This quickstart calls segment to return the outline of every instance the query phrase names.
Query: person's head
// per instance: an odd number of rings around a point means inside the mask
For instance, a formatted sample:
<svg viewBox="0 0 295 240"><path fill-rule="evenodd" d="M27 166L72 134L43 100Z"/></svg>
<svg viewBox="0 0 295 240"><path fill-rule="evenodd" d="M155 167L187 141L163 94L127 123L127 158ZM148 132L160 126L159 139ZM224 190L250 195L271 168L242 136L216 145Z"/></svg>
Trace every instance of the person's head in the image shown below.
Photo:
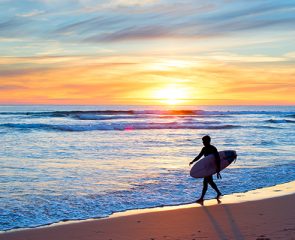
<svg viewBox="0 0 295 240"><path fill-rule="evenodd" d="M210 136L207 135L202 138L202 139L204 146L206 146L210 145L211 140Z"/></svg>

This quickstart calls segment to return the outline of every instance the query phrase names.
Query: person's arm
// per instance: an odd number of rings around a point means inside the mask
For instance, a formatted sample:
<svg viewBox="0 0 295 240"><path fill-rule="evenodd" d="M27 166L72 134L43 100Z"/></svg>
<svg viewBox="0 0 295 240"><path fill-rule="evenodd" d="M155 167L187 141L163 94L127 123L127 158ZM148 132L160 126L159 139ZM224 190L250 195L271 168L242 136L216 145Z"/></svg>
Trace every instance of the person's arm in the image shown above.
<svg viewBox="0 0 295 240"><path fill-rule="evenodd" d="M221 162L219 154L217 150L217 148L215 152L214 152L216 167L217 174L217 178L220 179L222 178L220 174L221 164Z"/></svg>
<svg viewBox="0 0 295 240"><path fill-rule="evenodd" d="M196 156L194 160L189 163L189 165L193 164L194 162L198 160L204 155L204 152L203 147L201 151L198 155L199 156Z"/></svg>

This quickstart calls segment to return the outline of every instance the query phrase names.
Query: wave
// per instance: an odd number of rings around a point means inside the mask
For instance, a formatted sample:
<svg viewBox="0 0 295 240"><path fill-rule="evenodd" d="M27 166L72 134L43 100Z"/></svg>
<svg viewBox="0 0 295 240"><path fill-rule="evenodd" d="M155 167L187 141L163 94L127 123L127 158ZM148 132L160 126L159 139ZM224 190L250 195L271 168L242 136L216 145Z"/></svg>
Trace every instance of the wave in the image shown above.
<svg viewBox="0 0 295 240"><path fill-rule="evenodd" d="M196 110L187 110L182 110L104 110L82 111L59 111L37 112L0 112L0 115L18 115L38 117L74 117L84 119L93 118L97 117L99 120L99 116L126 116L145 115L174 116L208 116L212 115L216 116L233 115L240 115L247 114L245 115L254 114L269 114L273 115L280 114L284 113L291 117L295 117L295 112L269 111L218 111Z"/></svg>
<svg viewBox="0 0 295 240"><path fill-rule="evenodd" d="M253 126L253 128L262 129L282 129L279 127L270 126L264 125L260 125L262 126Z"/></svg>
<svg viewBox="0 0 295 240"><path fill-rule="evenodd" d="M270 120L266 120L266 122L271 123L295 123L295 121L294 120L282 119L268 119Z"/></svg>
<svg viewBox="0 0 295 240"><path fill-rule="evenodd" d="M33 124L23 123L7 123L5 124L1 124L0 127L8 128L21 129L19 130L34 129L53 129L53 126L55 125L45 124L37 124L31 123Z"/></svg>
<svg viewBox="0 0 295 240"><path fill-rule="evenodd" d="M107 111L101 110L97 110L99 111L66 111L38 112L0 112L0 115L20 115L31 116L50 117L66 117L73 116L81 114L86 114L105 115L121 115L119 114L130 115L135 114L133 110L124 111L120 111L106 110Z"/></svg>
<svg viewBox="0 0 295 240"><path fill-rule="evenodd" d="M238 128L242 126L236 125L229 125L231 124L223 125L200 125L185 123L169 122L171 123L143 123L111 123L105 124L101 123L95 124L79 124L81 125L75 124L71 125L61 124L39 124L17 123L13 123L1 124L0 127L17 129L22 130L26 130L30 129L35 130L45 130L66 131L72 131L70 132L77 131L109 131L140 130L149 130L172 129L229 129Z"/></svg>
<svg viewBox="0 0 295 240"><path fill-rule="evenodd" d="M146 118L145 116L127 115L112 115L114 116L108 115L99 115L87 113L85 114L78 114L71 116L72 118L80 120L108 120L125 119L129 119L142 118Z"/></svg>

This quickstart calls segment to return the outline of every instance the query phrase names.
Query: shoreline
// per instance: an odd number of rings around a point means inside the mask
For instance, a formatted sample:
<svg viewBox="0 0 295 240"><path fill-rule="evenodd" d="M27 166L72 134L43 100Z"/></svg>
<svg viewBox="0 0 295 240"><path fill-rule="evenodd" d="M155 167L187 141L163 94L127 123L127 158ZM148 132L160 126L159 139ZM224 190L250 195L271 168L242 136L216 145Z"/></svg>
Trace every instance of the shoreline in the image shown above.
<svg viewBox="0 0 295 240"><path fill-rule="evenodd" d="M222 196L221 200L223 204L231 204L247 202L252 201L262 200L267 198L271 198L283 196L291 194L295 194L295 181L279 184L273 186L260 188L254 190L250 190L245 192L239 192L226 195ZM18 228L0 231L0 237L2 233L6 233L20 231L37 229L72 224L99 220L103 220L111 218L121 217L139 214L145 213L166 211L169 210L174 210L193 207L200 207L200 205L193 202L191 203L182 204L176 205L168 205L148 208L136 209L131 209L119 212L115 212L110 215L105 217L101 217L85 219L78 219L61 221L42 225L31 227ZM216 205L217 202L215 198L211 199L205 199L204 206L209 206ZM294 184L293 190L292 192L292 188L288 185L292 183ZM283 189L276 191L274 187L279 187ZM258 193L263 189L264 195Z"/></svg>
<svg viewBox="0 0 295 240"><path fill-rule="evenodd" d="M271 202L276 203L274 202L288 201L286 202L294 201L295 197L295 181L276 185L275 186L257 189L242 193L236 193L223 196L220 200L219 204L216 199L205 200L204 206L195 203L173 206L169 206L141 209L129 210L122 212L114 213L108 217L95 219L79 220L68 221L55 223L32 228L22 228L5 231L0 232L0 239L22 239L26 236L30 236L29 239L38 239L39 234L41 234L43 239L54 239L51 234L57 234L55 239L69 239L71 238L63 236L71 233L73 229L79 228L81 233L88 230L92 227L99 228L100 225L116 229L118 228L118 222L124 225L123 223L127 224L136 219L147 218L150 220L150 224L155 223L157 219L151 219L150 217L163 218L163 215L172 214L182 216L184 212L193 212L197 211L200 215L206 209L210 210L214 209L218 209L226 207L238 208L240 206L257 205L267 205ZM113 234L111 230L110 233L103 236L100 234L102 238L98 239L128 239L130 232L125 235L121 233L119 237L113 238L107 235ZM163 222L172 220L164 218ZM150 239L139 236L139 239ZM95 238L82 238L81 239L97 239ZM207 218L211 218L213 217L207 214ZM291 230L295 235L295 228ZM294 215L293 224L294 226L295 218L295 214ZM136 221L138 224L142 222L138 220ZM280 207L286 208L285 204ZM47 236L48 231L51 233ZM183 239L191 239L189 238L180 238ZM273 209L269 209L271 212Z"/></svg>

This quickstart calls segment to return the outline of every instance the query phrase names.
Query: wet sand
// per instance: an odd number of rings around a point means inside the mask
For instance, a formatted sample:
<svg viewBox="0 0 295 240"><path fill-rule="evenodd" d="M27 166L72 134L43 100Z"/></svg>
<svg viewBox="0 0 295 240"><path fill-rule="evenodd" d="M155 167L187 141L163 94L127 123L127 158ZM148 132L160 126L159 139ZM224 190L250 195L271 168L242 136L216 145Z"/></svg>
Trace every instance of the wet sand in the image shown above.
<svg viewBox="0 0 295 240"><path fill-rule="evenodd" d="M6 232L0 234L0 239L11 240L64 240L68 239L91 240L163 240L177 239L181 240L216 239L236 239L240 240L253 239L257 240L278 239L295 239L295 181L268 188L259 189L245 193L240 193L224 196L219 200L209 200L204 202L204 206L197 204L192 204L170 207L131 211L115 214L109 218L74 222L69 222L65 224L55 224L50 226L38 228Z"/></svg>

